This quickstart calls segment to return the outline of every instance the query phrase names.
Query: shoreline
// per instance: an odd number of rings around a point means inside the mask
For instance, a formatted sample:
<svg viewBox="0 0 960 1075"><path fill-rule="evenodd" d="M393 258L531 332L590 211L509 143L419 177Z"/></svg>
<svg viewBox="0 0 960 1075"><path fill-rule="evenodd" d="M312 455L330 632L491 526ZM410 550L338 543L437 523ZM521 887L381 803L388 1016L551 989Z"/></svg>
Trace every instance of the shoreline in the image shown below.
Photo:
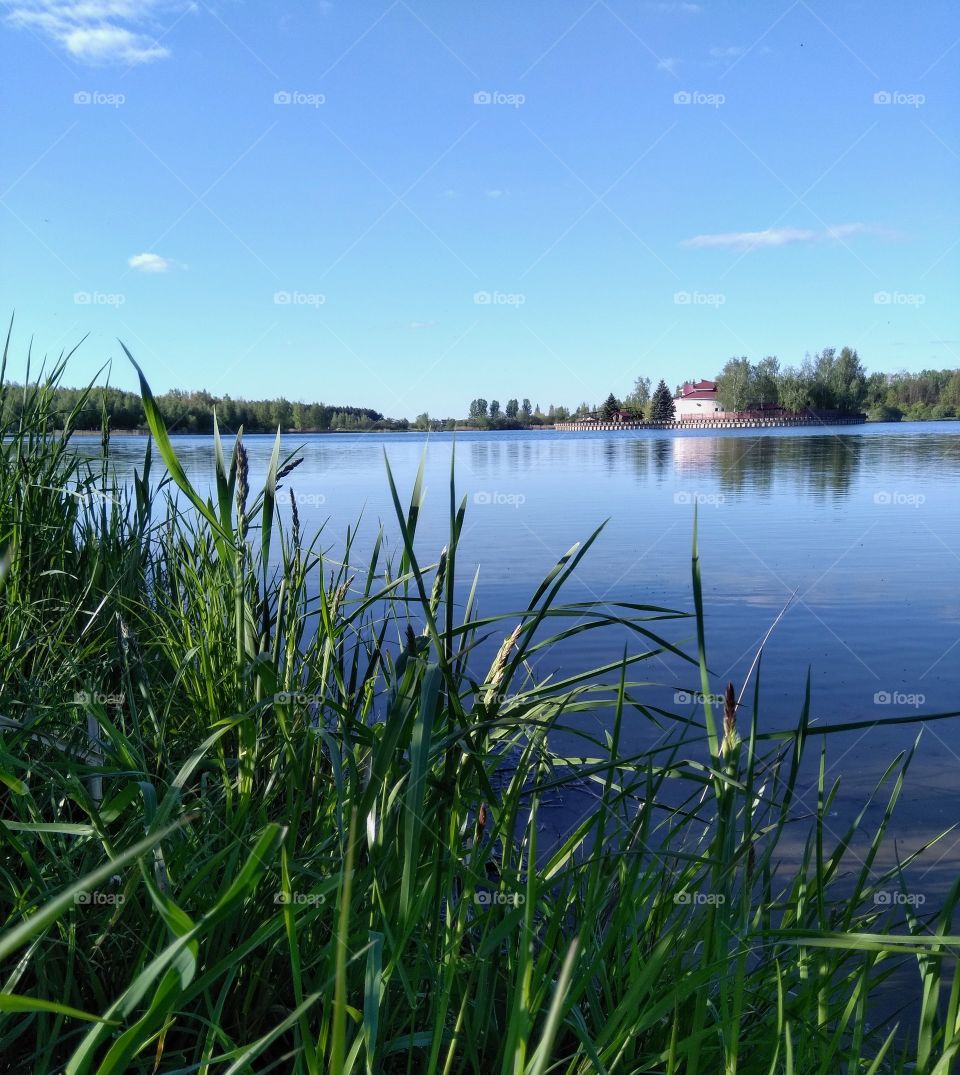
<svg viewBox="0 0 960 1075"><path fill-rule="evenodd" d="M556 424L553 428L563 432L613 431L630 430L657 430L672 431L718 429L786 428L791 427L826 427L840 425L863 425L868 421L865 414L831 417L805 417L754 419L726 419L662 422L573 422Z"/></svg>
<svg viewBox="0 0 960 1075"><path fill-rule="evenodd" d="M283 436L312 436L341 435L358 436L384 434L400 436L414 434L453 433L482 433L497 434L508 433L622 431L643 430L675 432L715 429L719 431L740 429L832 427L838 425L883 425L896 426L918 423L933 425L960 422L960 418L941 418L890 420L874 420L864 416L848 416L831 420L818 418L769 420L711 421L659 423L567 422L509 429L486 429L474 426L459 426L452 429L428 430L409 429L333 430L303 430L285 429L281 431ZM149 430L112 429L109 437L150 437ZM167 431L170 438L211 436L213 431ZM75 429L69 435L79 437L101 437L101 429ZM244 431L247 436L276 436L276 430ZM220 430L225 435L234 435L234 431ZM54 434L61 435L64 430L54 430Z"/></svg>

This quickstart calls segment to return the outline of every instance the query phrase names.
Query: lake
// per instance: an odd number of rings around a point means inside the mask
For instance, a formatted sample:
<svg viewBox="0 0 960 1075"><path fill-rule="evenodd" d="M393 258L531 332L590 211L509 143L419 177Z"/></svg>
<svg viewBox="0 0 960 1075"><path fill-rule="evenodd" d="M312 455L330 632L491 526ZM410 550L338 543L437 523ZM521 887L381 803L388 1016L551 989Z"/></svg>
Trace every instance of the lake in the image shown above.
<svg viewBox="0 0 960 1075"><path fill-rule="evenodd" d="M960 422L756 431L565 433L548 431L444 434L286 435L285 450L302 445L303 463L288 480L307 535L327 520L321 545L334 557L342 550L346 528L362 517L358 550L370 551L379 520L396 547L397 530L383 463L386 451L403 499L408 496L424 451L426 498L417 540L421 563L433 563L447 538L449 465L455 442L458 491L469 499L459 566L464 596L476 565L480 565L481 614L524 608L540 580L566 550L609 520L566 593L566 600L627 601L692 611L691 546L697 504L709 663L717 692L731 679L738 690L769 627L795 592L796 597L767 644L762 662L761 723L765 729L793 726L800 713L809 666L814 721L882 720L900 714L930 714L960 708ZM960 717L926 725L895 828L905 851L960 819ZM838 833L898 751L911 746L918 728L864 730L830 738L828 780L844 777L834 812ZM659 681L645 690L649 703L696 717L699 708L683 694L699 690L697 674L674 657L638 665L634 677ZM624 640L594 634L541 660L537 674L592 666L621 656ZM174 442L189 476L203 490L212 482L212 439L182 436ZM125 476L142 461L144 439L117 436L111 448L118 471ZM254 490L266 466L273 438L247 435ZM672 621L663 633L694 653L692 621ZM649 742L650 726L641 720L627 726L624 744ZM952 835L932 853L942 864L959 861ZM96 454L100 443L93 437L76 439L82 453Z"/></svg>

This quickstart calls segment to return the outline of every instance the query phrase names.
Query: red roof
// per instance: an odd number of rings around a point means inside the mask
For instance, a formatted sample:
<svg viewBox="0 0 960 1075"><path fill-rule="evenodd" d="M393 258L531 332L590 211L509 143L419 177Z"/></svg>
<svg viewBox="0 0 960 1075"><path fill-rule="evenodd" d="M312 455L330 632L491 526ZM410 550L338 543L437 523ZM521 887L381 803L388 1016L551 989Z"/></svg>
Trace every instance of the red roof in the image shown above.
<svg viewBox="0 0 960 1075"><path fill-rule="evenodd" d="M716 383L702 378L701 380L693 382L685 382L682 386L678 398L689 399L714 399L716 396L717 388Z"/></svg>

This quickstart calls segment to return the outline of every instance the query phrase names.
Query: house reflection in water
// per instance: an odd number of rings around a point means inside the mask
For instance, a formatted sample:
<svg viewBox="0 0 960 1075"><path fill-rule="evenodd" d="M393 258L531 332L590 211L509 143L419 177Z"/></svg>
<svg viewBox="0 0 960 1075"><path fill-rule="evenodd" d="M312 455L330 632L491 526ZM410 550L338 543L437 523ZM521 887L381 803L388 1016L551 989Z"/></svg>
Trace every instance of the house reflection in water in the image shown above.
<svg viewBox="0 0 960 1075"><path fill-rule="evenodd" d="M686 478L698 478L712 483L725 492L771 492L776 481L788 482L804 495L846 495L860 466L865 447L870 447L869 441L861 436L846 434L825 434L816 436L776 435L750 436L681 437L674 439L674 469Z"/></svg>

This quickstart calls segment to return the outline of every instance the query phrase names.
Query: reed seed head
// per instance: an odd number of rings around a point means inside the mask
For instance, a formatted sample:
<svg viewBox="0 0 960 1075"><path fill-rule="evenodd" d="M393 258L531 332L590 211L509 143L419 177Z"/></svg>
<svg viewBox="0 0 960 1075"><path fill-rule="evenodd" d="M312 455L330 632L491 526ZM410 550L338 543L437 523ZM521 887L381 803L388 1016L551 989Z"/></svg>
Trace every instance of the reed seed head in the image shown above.
<svg viewBox="0 0 960 1075"><path fill-rule="evenodd" d="M518 625L510 635L505 638L494 659L487 677L488 689L484 698L485 703L489 704L497 694L505 673L510 651L514 647L523 625Z"/></svg>
<svg viewBox="0 0 960 1075"><path fill-rule="evenodd" d="M736 696L733 682L728 682L724 698L723 742L721 748L721 753L726 755L736 747L740 740L736 727Z"/></svg>
<svg viewBox="0 0 960 1075"><path fill-rule="evenodd" d="M238 529L242 540L246 527L246 509L249 492L249 462L246 450L241 441L237 444L237 475L236 498L238 522Z"/></svg>
<svg viewBox="0 0 960 1075"><path fill-rule="evenodd" d="M292 520L292 541L294 548L299 549L301 542L301 529L300 520L296 497L291 488Z"/></svg>
<svg viewBox="0 0 960 1075"><path fill-rule="evenodd" d="M277 482L278 482L291 473L304 461L304 457L299 457L280 469L276 477Z"/></svg>

